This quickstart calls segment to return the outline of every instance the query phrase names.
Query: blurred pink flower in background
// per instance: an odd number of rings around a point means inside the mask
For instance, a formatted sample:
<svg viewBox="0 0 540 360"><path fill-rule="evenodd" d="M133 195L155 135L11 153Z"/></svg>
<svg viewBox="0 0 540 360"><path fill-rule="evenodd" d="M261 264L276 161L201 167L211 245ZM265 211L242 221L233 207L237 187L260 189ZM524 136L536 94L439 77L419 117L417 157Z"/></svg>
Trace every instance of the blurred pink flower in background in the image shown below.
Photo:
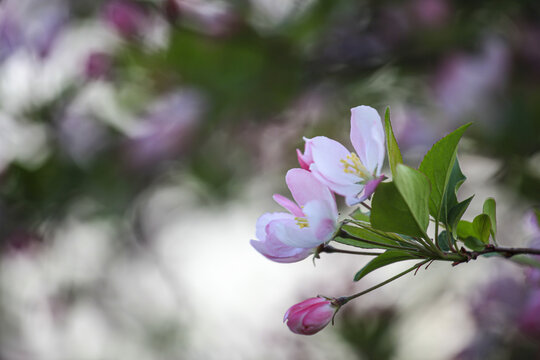
<svg viewBox="0 0 540 360"><path fill-rule="evenodd" d="M9 234L4 240L2 245L6 247L5 255L15 255L13 254L22 255L32 255L35 251L39 250L39 246L43 244L43 237L34 232L28 230L18 229Z"/></svg>
<svg viewBox="0 0 540 360"><path fill-rule="evenodd" d="M425 154L431 145L437 141L438 135L440 130L436 130L436 125L433 121L429 121L426 115L420 109L405 105L401 106L391 106L392 127L397 141L401 149L409 152L416 150L421 154Z"/></svg>
<svg viewBox="0 0 540 360"><path fill-rule="evenodd" d="M291 331L297 334L308 335L313 335L321 330L329 324L337 308L331 301L322 297L315 297L303 301L295 305L288 309L284 316L284 320Z"/></svg>
<svg viewBox="0 0 540 360"><path fill-rule="evenodd" d="M508 46L501 40L489 37L483 44L481 53L477 55L456 54L447 59L440 68L435 77L434 94L438 105L451 120L460 121L470 113L481 114L487 107L492 106L491 96L504 88L508 78L510 65L510 56Z"/></svg>
<svg viewBox="0 0 540 360"><path fill-rule="evenodd" d="M201 118L203 106L203 100L199 94L191 90L178 90L162 96L153 102L149 107L139 126L134 130L126 148L128 161L133 165L145 167L157 165L160 161L174 158L178 155L187 147Z"/></svg>
<svg viewBox="0 0 540 360"><path fill-rule="evenodd" d="M69 10L67 5L61 1L13 0L7 0L0 4L0 60L4 59L20 48L24 48L34 53L40 58L46 58L50 53L53 48L56 41L69 20Z"/></svg>
<svg viewBox="0 0 540 360"><path fill-rule="evenodd" d="M28 40L33 48L41 58L46 58L50 53L63 28L65 27L69 18L69 13L66 6L62 4L56 3L57 4L41 8L35 19L33 18L29 21L24 22L24 27L27 32Z"/></svg>
<svg viewBox="0 0 540 360"><path fill-rule="evenodd" d="M343 145L336 141L323 136L319 136L312 139L305 139L306 144L304 154L297 150L298 158L302 168L310 170L318 179L336 193L344 196L348 205L354 205L370 197L375 190L377 186L384 178L381 173L385 155L385 134L380 117L375 109L367 106L359 106L351 109L351 129L350 138L356 153L349 152Z"/></svg>
<svg viewBox="0 0 540 360"><path fill-rule="evenodd" d="M414 22L419 22L424 25L432 27L435 27L443 25L448 21L451 12L450 7L447 0L416 0L411 2L412 10L416 21Z"/></svg>
<svg viewBox="0 0 540 360"><path fill-rule="evenodd" d="M86 78L94 80L99 79L107 78L111 69L112 65L112 60L110 55L106 53L102 52L92 52L87 58L84 67L84 73Z"/></svg>
<svg viewBox="0 0 540 360"><path fill-rule="evenodd" d="M519 319L519 324L520 330L528 335L533 337L537 339L540 338L540 289L537 288L531 293L525 306L522 310L521 315Z"/></svg>
<svg viewBox="0 0 540 360"><path fill-rule="evenodd" d="M1 18L0 19L0 61L4 60L8 57L20 46L24 43L23 39L23 35L19 24L13 18L9 16L8 10L4 10Z"/></svg>
<svg viewBox="0 0 540 360"><path fill-rule="evenodd" d="M114 0L116 1L111 1L106 4L103 10L103 17L106 23L113 27L119 34L126 38L132 38L141 35L141 33L148 22L148 16L144 9L141 6L134 2L121 0Z"/></svg>

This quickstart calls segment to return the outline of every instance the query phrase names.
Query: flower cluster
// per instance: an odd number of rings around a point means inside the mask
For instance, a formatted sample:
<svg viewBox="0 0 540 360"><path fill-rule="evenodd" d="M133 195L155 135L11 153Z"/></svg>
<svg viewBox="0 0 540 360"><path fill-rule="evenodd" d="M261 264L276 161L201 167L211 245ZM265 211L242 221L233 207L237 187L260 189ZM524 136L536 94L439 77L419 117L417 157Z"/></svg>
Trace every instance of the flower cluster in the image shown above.
<svg viewBox="0 0 540 360"><path fill-rule="evenodd" d="M260 253L271 260L284 263L296 262L304 259L314 252L317 247L329 241L337 228L338 213L334 194L344 195L347 205L357 204L369 198L379 183L385 178L380 174L385 155L385 136L380 117L374 108L366 106L359 106L351 110L351 142L356 152L351 152L338 142L323 136L318 136L312 139L305 139L305 150L303 154L297 149L299 163L301 167L289 170L286 176L286 182L295 202L279 194L273 196L274 200L290 212L267 213L261 216L257 222L256 229L257 240L251 240L251 245Z"/></svg>
<svg viewBox="0 0 540 360"><path fill-rule="evenodd" d="M385 156L385 135L381 119L376 110L367 106L359 106L352 109L350 138L355 152L351 152L338 142L323 136L305 140L305 149L303 154L297 150L300 167L287 171L286 182L294 201L279 194L274 194L273 199L289 212L266 213L259 218L256 225L256 236L258 240L251 240L251 245L260 253L272 261L283 263L290 263L302 260L316 252L318 247L330 241L338 228L338 212L334 193L343 196L348 205L354 205L368 199L385 177L380 173ZM321 298L312 298L290 308L285 317L291 330L296 333L310 335L326 326L336 307Z"/></svg>

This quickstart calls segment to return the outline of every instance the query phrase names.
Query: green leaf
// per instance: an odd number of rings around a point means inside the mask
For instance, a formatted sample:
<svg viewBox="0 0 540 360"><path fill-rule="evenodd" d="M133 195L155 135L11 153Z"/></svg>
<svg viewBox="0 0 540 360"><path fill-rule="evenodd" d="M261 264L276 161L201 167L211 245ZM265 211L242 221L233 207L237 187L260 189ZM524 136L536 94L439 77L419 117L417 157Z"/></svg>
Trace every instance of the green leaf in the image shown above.
<svg viewBox="0 0 540 360"><path fill-rule="evenodd" d="M370 219L370 213L368 212L365 213L361 211L361 209L357 208L350 216L350 217L356 220L365 222L369 223Z"/></svg>
<svg viewBox="0 0 540 360"><path fill-rule="evenodd" d="M465 246L474 251L480 251L484 249L485 248L485 244L477 238L471 236L467 238L464 241Z"/></svg>
<svg viewBox="0 0 540 360"><path fill-rule="evenodd" d="M450 248L450 243L452 240L447 231L445 230L438 235L438 244L441 250L444 251L450 251L451 247Z"/></svg>
<svg viewBox="0 0 540 360"><path fill-rule="evenodd" d="M448 182L445 191L441 205L439 220L446 224L448 228L450 222L449 215L450 217L450 212L454 207L458 205L457 193L459 189L463 183L466 179L462 172L456 154Z"/></svg>
<svg viewBox="0 0 540 360"><path fill-rule="evenodd" d="M381 183L378 187L373 198L371 216L371 224L375 229L407 235L411 236L426 237L425 233L429 222L428 206L429 192L429 184L427 178L418 171L401 164L398 164L394 181L389 183Z"/></svg>
<svg viewBox="0 0 540 360"><path fill-rule="evenodd" d="M489 216L485 214L481 214L476 216L472 224L477 238L481 240L483 243L487 244L489 243L489 239L491 228L491 222Z"/></svg>
<svg viewBox="0 0 540 360"><path fill-rule="evenodd" d="M353 245L353 246L369 248L385 248L385 245L397 246L400 244L395 241L386 237L384 237L367 229L359 227L347 225L342 226L342 230L353 237L359 238L380 244L382 246L375 246L377 245L367 243L360 240L356 240L359 244L359 245ZM361 244L363 246L359 246Z"/></svg>
<svg viewBox="0 0 540 360"><path fill-rule="evenodd" d="M396 179L394 181L400 193L409 207L414 218L421 229L425 233L429 224L429 214L428 205L430 194L430 187L428 179L420 172L407 166L399 164L397 167Z"/></svg>
<svg viewBox="0 0 540 360"><path fill-rule="evenodd" d="M427 176L431 184L431 192L429 204L429 210L431 215L438 221L439 220L444 196L447 189L456 157L457 149L458 144L464 132L471 124L466 124L435 143L428 153L425 156L418 169Z"/></svg>
<svg viewBox="0 0 540 360"><path fill-rule="evenodd" d="M451 231L454 238L456 238L457 232L457 227L458 223L461 219L468 207L470 203L474 197L474 195L467 199L453 206L449 212L447 219L447 228Z"/></svg>
<svg viewBox="0 0 540 360"><path fill-rule="evenodd" d="M491 227L490 231L493 238L495 240L497 230L496 219L496 203L494 199L493 198L490 198L486 199L483 205L483 214L486 214L489 218L491 222Z"/></svg>
<svg viewBox="0 0 540 360"><path fill-rule="evenodd" d="M460 239L464 240L468 238L469 237L473 237L477 234L476 233L471 222L463 220L462 220L458 222L457 230L457 234Z"/></svg>
<svg viewBox="0 0 540 360"><path fill-rule="evenodd" d="M410 254L404 251L398 250L388 250L380 255L374 258L359 271L358 271L354 277L354 282L359 280L371 272L375 270L390 264L398 262L407 260L418 259L419 257Z"/></svg>
<svg viewBox="0 0 540 360"><path fill-rule="evenodd" d="M490 220L488 216L484 214L480 214L474 219L472 223L467 221L459 221L457 228L457 233L458 237L462 240L466 240L468 238L473 237L485 244L489 243L489 238L491 226Z"/></svg>
<svg viewBox="0 0 540 360"><path fill-rule="evenodd" d="M397 165L403 163L402 156L398 145L394 135L390 120L390 109L387 107L385 115L385 128L387 149L390 168L393 176L396 177L396 171Z"/></svg>

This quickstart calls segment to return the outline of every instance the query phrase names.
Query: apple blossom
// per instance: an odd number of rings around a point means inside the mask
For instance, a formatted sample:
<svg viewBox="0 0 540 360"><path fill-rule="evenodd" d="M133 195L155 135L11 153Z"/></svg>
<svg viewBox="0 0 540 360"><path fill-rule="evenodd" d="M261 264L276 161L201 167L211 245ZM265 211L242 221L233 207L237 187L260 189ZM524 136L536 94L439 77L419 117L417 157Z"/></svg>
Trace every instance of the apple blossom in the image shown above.
<svg viewBox="0 0 540 360"><path fill-rule="evenodd" d="M284 316L284 320L291 331L297 334L308 335L312 335L323 329L331 320L335 312L338 307L332 303L332 301L322 297L314 297L294 305L288 309Z"/></svg>
<svg viewBox="0 0 540 360"><path fill-rule="evenodd" d="M336 193L344 196L348 205L354 205L370 197L378 185L385 177L380 175L385 156L385 134L380 117L374 108L366 106L359 106L352 109L350 139L356 152L349 152L343 145L336 141L323 136L318 136L311 139L305 139L305 149L304 154L297 150L299 162L302 168L308 169L323 183Z"/></svg>
<svg viewBox="0 0 540 360"><path fill-rule="evenodd" d="M273 195L275 201L289 211L289 213L267 213L260 217L257 223L257 240L251 240L251 245L263 255L273 261L285 263L299 261L309 256L314 248L330 240L337 227L338 212L334 197L330 190L323 184L318 181L312 173L303 169L290 169L286 177L286 182L295 201L278 194Z"/></svg>

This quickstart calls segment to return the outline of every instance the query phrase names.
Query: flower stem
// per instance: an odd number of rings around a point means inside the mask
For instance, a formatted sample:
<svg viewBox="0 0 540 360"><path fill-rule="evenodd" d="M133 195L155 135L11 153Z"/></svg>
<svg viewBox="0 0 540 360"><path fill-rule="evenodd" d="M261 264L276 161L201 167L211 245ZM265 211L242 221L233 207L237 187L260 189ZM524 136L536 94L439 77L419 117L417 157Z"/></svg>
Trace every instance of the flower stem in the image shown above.
<svg viewBox="0 0 540 360"><path fill-rule="evenodd" d="M377 256L383 254L380 252L372 252L356 251L352 251L341 249L336 248L326 244L320 252L333 253L340 253L347 254L360 255Z"/></svg>
<svg viewBox="0 0 540 360"><path fill-rule="evenodd" d="M344 297L337 298L336 301L339 306L341 306L354 299L368 293L381 287L401 277L414 270L419 268L431 260L432 259L428 259L416 264L410 268L384 281L374 286L356 294Z"/></svg>

